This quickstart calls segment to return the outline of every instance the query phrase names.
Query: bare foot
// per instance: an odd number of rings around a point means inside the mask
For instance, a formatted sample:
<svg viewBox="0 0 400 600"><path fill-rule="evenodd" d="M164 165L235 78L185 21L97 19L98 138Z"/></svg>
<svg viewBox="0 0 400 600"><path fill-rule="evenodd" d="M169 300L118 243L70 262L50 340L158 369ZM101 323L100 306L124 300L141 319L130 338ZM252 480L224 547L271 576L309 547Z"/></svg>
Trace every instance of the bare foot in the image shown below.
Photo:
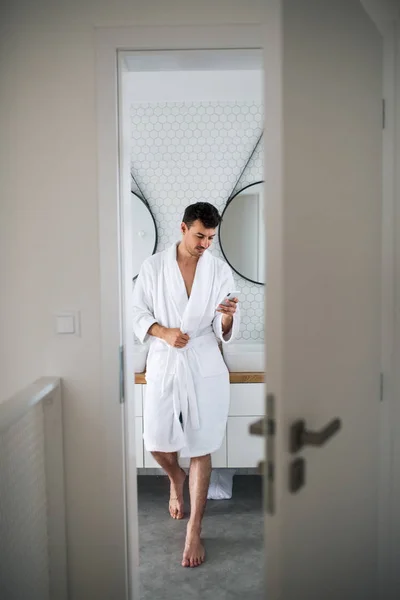
<svg viewBox="0 0 400 600"><path fill-rule="evenodd" d="M184 483L186 478L186 474L181 468L180 470L179 478L175 480L170 480L170 492L169 511L172 518L177 519L182 519L184 516L184 504L183 493Z"/></svg>
<svg viewBox="0 0 400 600"><path fill-rule="evenodd" d="M201 565L205 560L205 550L203 545L201 541L200 535L201 529L199 528L192 527L188 524L185 546L183 554L182 565L184 567L196 567Z"/></svg>

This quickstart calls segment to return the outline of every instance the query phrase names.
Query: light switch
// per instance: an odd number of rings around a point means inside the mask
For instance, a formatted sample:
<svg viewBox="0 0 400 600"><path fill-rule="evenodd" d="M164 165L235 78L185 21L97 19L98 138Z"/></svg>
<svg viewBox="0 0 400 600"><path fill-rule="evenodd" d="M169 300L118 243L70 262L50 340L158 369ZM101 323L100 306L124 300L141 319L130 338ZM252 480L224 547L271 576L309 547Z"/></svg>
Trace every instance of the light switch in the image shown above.
<svg viewBox="0 0 400 600"><path fill-rule="evenodd" d="M74 334L79 335L79 314L75 312L65 312L56 314L56 334Z"/></svg>

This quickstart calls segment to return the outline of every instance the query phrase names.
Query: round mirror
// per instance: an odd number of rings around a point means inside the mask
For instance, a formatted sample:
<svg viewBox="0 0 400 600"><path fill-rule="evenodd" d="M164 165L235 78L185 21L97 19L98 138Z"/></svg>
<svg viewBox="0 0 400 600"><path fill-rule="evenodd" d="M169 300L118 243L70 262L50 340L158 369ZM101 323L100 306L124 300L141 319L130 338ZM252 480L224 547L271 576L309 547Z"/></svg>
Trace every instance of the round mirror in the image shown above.
<svg viewBox="0 0 400 600"><path fill-rule="evenodd" d="M157 243L157 230L154 217L148 205L136 194L132 191L133 210L132 253L132 266L134 275L133 280L137 277L142 264L145 259L150 256L156 251Z"/></svg>
<svg viewBox="0 0 400 600"><path fill-rule="evenodd" d="M222 252L226 260L235 272L245 279L258 284L265 284L265 229L263 196L264 182L260 181L247 186L235 194L228 202L223 212L219 232L219 239Z"/></svg>

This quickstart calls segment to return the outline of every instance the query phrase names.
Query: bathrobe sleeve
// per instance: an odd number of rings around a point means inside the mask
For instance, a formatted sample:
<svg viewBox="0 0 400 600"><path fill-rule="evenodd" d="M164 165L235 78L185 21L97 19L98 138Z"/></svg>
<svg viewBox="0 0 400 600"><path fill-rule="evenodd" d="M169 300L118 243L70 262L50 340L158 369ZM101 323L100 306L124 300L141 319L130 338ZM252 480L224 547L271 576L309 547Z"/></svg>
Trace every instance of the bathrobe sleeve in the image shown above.
<svg viewBox="0 0 400 600"><path fill-rule="evenodd" d="M146 342L149 337L147 332L152 325L157 322L154 316L154 307L152 293L154 285L151 268L145 261L141 268L134 287L133 296L133 329L136 336L142 344Z"/></svg>
<svg viewBox="0 0 400 600"><path fill-rule="evenodd" d="M216 312L213 322L213 329L217 338L224 343L228 343L234 340L239 332L240 324L240 307L238 302L236 311L233 318L232 326L227 335L223 335L222 324L222 313ZM226 294L230 291L234 290L235 286L231 270L227 264L225 264L220 278L218 294L219 302L222 302Z"/></svg>

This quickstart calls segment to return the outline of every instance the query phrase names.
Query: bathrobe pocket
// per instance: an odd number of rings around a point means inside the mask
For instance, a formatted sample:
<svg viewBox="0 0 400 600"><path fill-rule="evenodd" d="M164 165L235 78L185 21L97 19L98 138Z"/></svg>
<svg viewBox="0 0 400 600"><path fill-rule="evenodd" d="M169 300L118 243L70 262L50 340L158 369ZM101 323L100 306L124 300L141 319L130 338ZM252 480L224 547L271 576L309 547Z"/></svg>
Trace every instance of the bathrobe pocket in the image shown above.
<svg viewBox="0 0 400 600"><path fill-rule="evenodd" d="M217 376L227 372L227 368L222 356L221 352L217 344L208 344L196 349L196 360L200 375L205 378L210 377Z"/></svg>
<svg viewBox="0 0 400 600"><path fill-rule="evenodd" d="M146 371L146 381L157 381L161 383L164 375L169 375L173 373L166 373L168 358L168 348L166 347L164 348L159 346L156 348L151 348L147 358Z"/></svg>

